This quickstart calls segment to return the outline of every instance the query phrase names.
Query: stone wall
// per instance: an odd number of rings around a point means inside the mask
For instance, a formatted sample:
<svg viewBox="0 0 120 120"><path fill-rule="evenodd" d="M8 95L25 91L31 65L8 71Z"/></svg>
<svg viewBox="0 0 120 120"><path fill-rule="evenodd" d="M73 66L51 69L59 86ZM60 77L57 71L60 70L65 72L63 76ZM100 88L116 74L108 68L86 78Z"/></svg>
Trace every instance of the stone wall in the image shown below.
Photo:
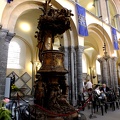
<svg viewBox="0 0 120 120"><path fill-rule="evenodd" d="M9 43L12 38L14 35L14 34L9 33L9 31L4 29L3 30L1 26L0 28L0 100L4 98L5 86L6 72L7 64L8 50Z"/></svg>

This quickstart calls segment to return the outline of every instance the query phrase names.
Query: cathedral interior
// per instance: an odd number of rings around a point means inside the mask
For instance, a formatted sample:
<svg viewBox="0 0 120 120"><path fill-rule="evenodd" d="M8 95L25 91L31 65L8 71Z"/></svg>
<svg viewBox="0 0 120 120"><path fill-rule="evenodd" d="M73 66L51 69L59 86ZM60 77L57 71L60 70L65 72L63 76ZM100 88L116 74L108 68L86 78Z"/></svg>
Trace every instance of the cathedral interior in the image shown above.
<svg viewBox="0 0 120 120"><path fill-rule="evenodd" d="M0 57L0 83L0 99L4 99L6 91L9 91L9 95L8 98L16 97L18 94L25 97L28 96L32 96L36 98L36 103L52 111L59 113L69 112L74 111L74 106L78 106L78 94L82 93L84 87L83 83L90 79L93 85L95 85L99 83L103 84L104 82L110 88L114 89L116 95L119 95L120 77L120 8L120 1L118 0L49 0L2 0L0 3ZM12 92L11 87L6 89L6 85L7 79L5 78L10 78L15 86L20 90L16 92ZM78 5L85 10L85 16L78 16L77 9L76 5ZM81 23L86 29L87 34L86 36L84 30L78 28ZM54 93L54 98L51 97Z"/></svg>

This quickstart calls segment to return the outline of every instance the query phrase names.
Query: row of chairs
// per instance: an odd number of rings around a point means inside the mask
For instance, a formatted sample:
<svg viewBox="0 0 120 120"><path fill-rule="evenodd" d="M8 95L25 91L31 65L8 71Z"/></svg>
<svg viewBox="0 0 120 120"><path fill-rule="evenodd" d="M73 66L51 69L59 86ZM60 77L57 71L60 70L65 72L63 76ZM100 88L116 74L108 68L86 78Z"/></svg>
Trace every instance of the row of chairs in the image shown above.
<svg viewBox="0 0 120 120"><path fill-rule="evenodd" d="M105 94L101 94L100 96L95 92L97 91L91 91L91 93L87 93L87 94L82 93L78 95L78 104L79 106L83 106L86 100L86 98L92 96L92 98L90 102L88 104L89 107L91 105L92 108L95 113L97 110L97 113L100 108L101 110L102 115L104 115L104 110L106 114L109 107L110 108L114 111L115 111L116 107L118 110L120 105L120 101L119 96L116 96L114 92L115 91L110 90L112 91L107 92L105 96ZM85 110L85 108L82 109Z"/></svg>

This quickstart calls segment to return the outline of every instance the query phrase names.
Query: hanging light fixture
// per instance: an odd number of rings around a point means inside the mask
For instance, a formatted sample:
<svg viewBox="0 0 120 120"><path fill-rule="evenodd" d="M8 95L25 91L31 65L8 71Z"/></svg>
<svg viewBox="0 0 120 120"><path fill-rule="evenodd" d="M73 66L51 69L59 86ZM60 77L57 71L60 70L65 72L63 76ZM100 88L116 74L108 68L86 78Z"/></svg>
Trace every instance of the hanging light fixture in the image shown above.
<svg viewBox="0 0 120 120"><path fill-rule="evenodd" d="M102 48L103 48L104 53L103 58L107 61L110 57L107 52L106 47L105 39L104 32L104 28L103 30L103 34L104 44ZM103 20L102 22L102 28L103 26Z"/></svg>
<svg viewBox="0 0 120 120"><path fill-rule="evenodd" d="M106 45L104 41L104 43L103 49L104 53L103 58L107 61L110 57L107 53L106 49Z"/></svg>

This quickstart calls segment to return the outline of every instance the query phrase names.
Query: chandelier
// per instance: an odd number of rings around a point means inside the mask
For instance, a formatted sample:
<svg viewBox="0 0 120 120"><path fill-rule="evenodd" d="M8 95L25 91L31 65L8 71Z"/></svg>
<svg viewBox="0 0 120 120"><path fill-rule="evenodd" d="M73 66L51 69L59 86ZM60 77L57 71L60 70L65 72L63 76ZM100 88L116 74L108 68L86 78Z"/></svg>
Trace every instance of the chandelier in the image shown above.
<svg viewBox="0 0 120 120"><path fill-rule="evenodd" d="M104 34L104 30L103 28L103 32L102 30L103 34L104 44L102 48L103 48L104 53L103 58L107 61L110 57L107 52L106 47L105 38ZM103 19L102 22L102 27L105 28L103 26ZM102 17L102 16L101 15L101 17Z"/></svg>
<svg viewBox="0 0 120 120"><path fill-rule="evenodd" d="M106 49L106 45L104 41L104 43L103 49L104 53L103 58L107 61L110 57L107 53Z"/></svg>

